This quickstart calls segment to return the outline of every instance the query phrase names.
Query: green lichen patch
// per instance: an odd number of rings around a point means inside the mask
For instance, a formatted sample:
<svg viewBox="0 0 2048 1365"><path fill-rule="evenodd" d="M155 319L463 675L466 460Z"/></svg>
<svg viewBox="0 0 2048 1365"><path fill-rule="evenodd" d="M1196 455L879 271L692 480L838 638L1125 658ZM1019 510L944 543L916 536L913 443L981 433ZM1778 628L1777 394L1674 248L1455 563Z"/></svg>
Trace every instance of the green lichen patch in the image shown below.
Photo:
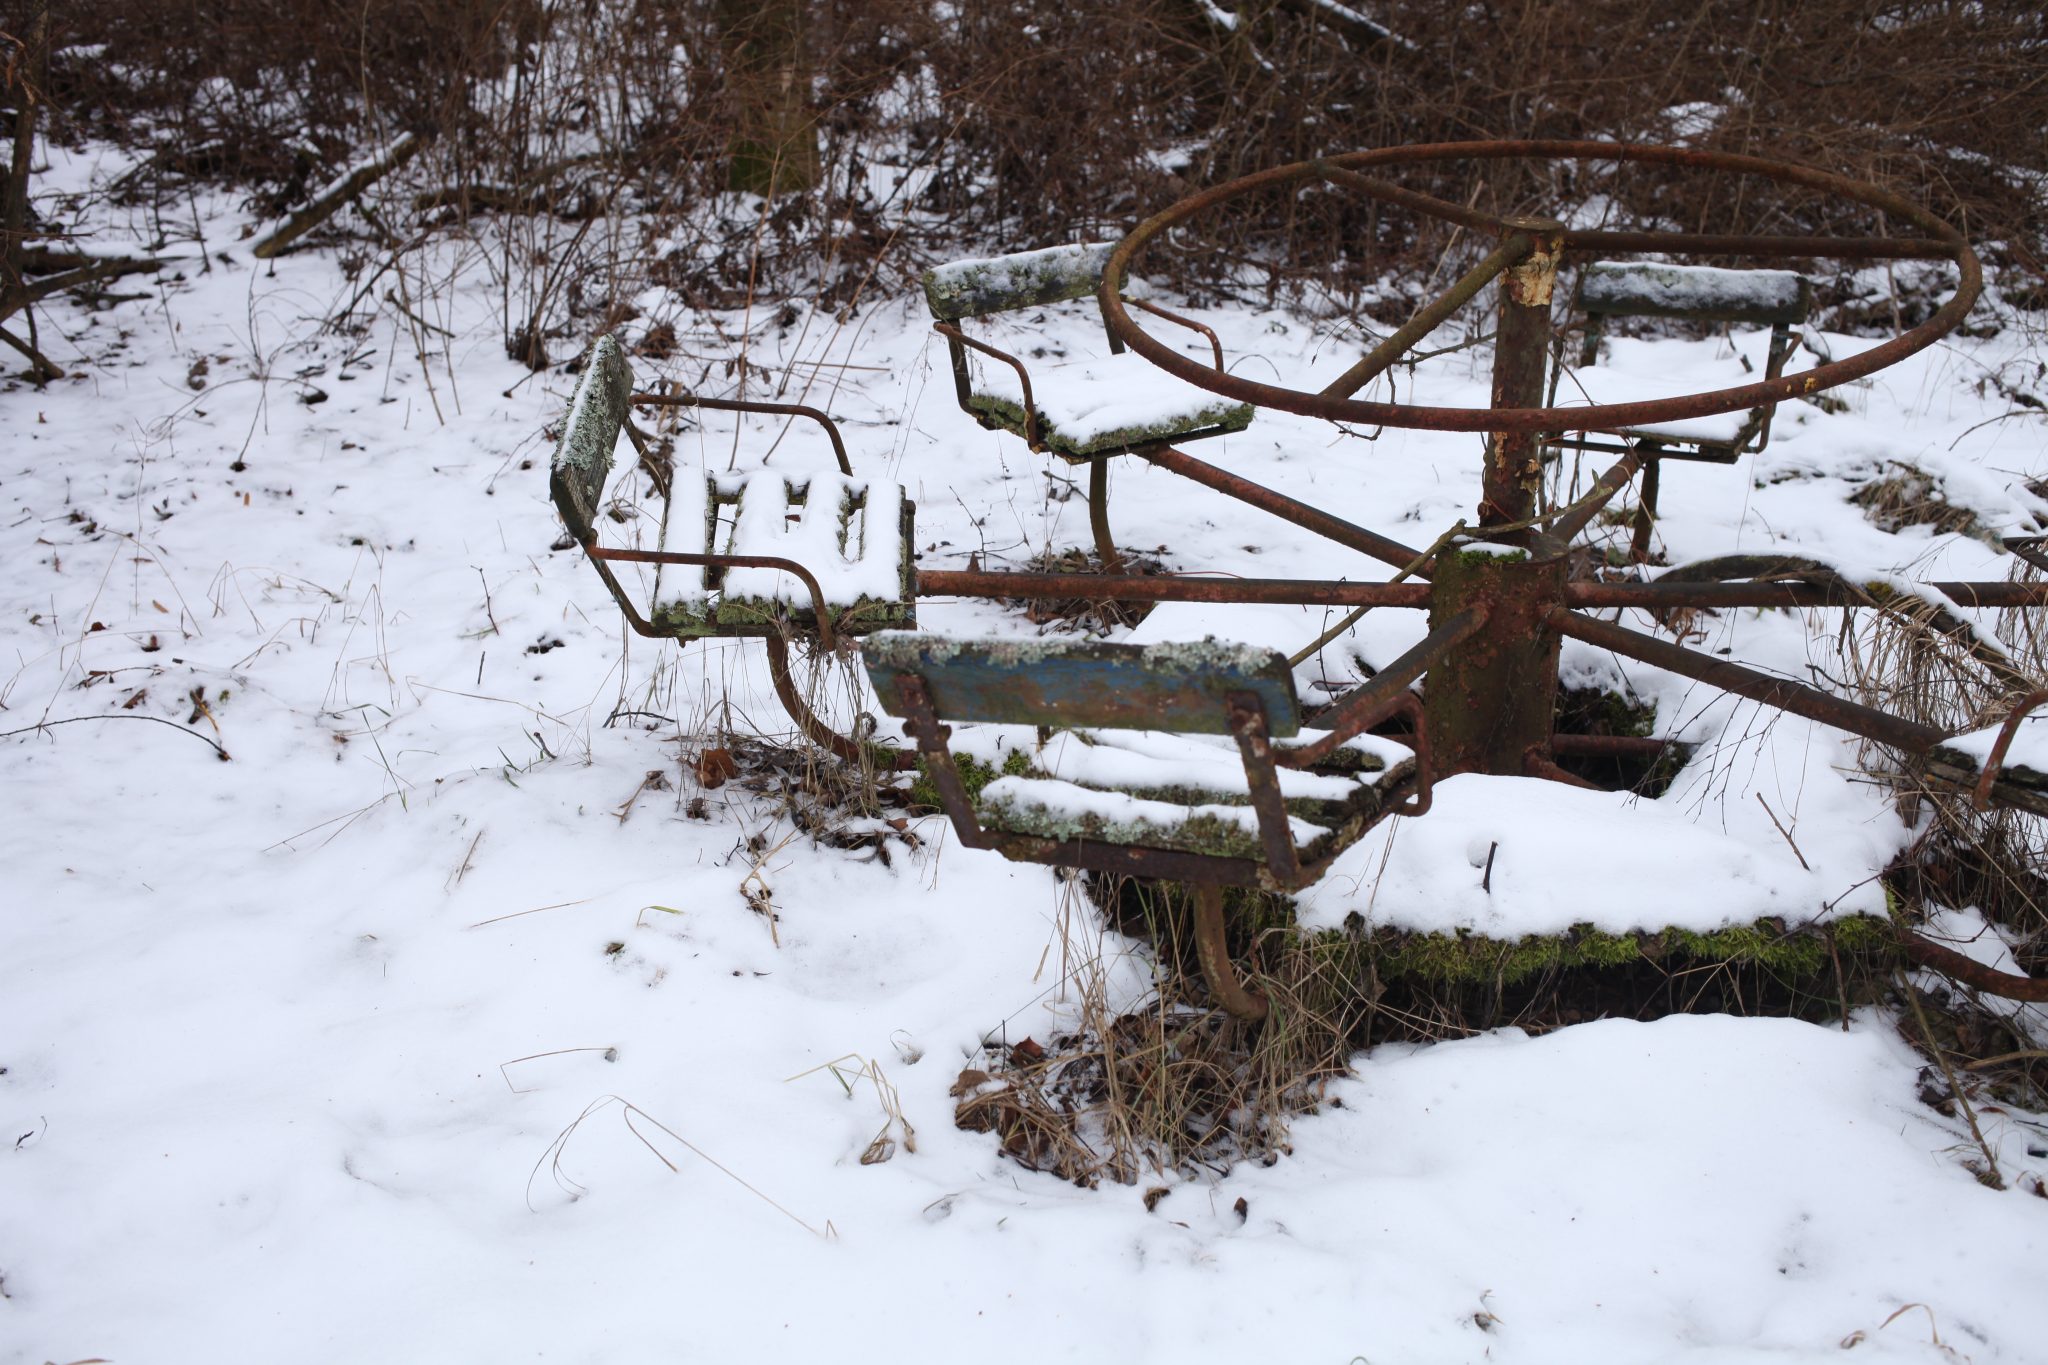
<svg viewBox="0 0 2048 1365"><path fill-rule="evenodd" d="M1020 749L1015 749L1006 754L1000 768L967 755L955 754L954 763L971 804L978 805L984 788L999 776L1042 776L1028 753ZM931 810L942 809L943 803L926 761L920 754L917 778L909 791L913 806Z"/></svg>

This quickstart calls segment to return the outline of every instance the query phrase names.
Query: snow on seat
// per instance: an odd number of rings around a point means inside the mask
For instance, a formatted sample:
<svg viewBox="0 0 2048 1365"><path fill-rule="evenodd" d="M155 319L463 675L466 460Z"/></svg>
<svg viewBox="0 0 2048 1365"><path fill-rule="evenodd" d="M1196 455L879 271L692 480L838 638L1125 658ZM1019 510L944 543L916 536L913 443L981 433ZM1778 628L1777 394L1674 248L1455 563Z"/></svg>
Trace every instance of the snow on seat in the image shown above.
<svg viewBox="0 0 2048 1365"><path fill-rule="evenodd" d="M1255 410L1164 373L1135 355L1113 354L1029 371L1021 359L964 336L960 321L1093 296L1114 243L1090 243L949 263L927 273L922 282L936 330L948 338L959 404L985 426L1011 431L1072 461L1166 441L1196 439L1245 429ZM985 357L977 367L968 361L970 349Z"/></svg>
<svg viewBox="0 0 2048 1365"><path fill-rule="evenodd" d="M1607 365L1578 368L1559 385L1558 406L1564 408L1639 402L1675 396L1668 356L1641 342L1616 349ZM1719 447L1733 447L1753 435L1759 420L1753 409L1624 429L1619 435ZM1686 369L1687 384L1702 391L1750 382L1738 361L1713 361Z"/></svg>
<svg viewBox="0 0 2048 1365"><path fill-rule="evenodd" d="M550 494L574 541L582 545L632 626L641 633L685 640L709 636L764 636L789 626L815 631L821 600L838 632L851 635L914 625L914 506L899 484L854 479L845 473L697 475L655 468L629 416L633 401L631 372L614 338L600 335L590 348L550 470ZM655 549L615 548L599 543L600 510L620 435L628 436L663 495ZM624 561L654 564L652 607L647 619L607 564ZM814 410L728 401L727 410L806 414L825 425L846 469L842 445L830 418ZM784 559L806 571L819 590L787 568L711 561L732 557ZM633 520L614 504L614 520Z"/></svg>
<svg viewBox="0 0 2048 1365"><path fill-rule="evenodd" d="M1240 431L1250 424L1254 409L1199 388L1127 353L1041 369L1034 378L1032 393L1041 444L1059 454L1079 458L1159 442ZM1027 432L1021 381L1007 366L985 365L969 389L969 409L1020 435Z"/></svg>
<svg viewBox="0 0 2048 1365"><path fill-rule="evenodd" d="M911 506L901 485L848 478L833 471L796 474L764 472L676 479L662 533L665 548L709 555L783 558L803 565L816 579L836 630L853 635L912 624L914 595ZM680 636L703 634L758 634L784 623L814 628L817 612L809 586L789 570L758 566L664 566L656 587L655 621Z"/></svg>
<svg viewBox="0 0 2048 1365"><path fill-rule="evenodd" d="M939 798L965 843L1026 860L1243 885L1297 886L1385 814L1425 808L1426 778L1416 757L1402 745L1372 736L1303 731L1286 657L1276 651L1214 641L1144 645L1056 640L965 640L892 632L871 637L863 646L864 663L885 709L904 718ZM1290 748L1312 748L1318 760L1289 767ZM1191 873L1186 856L1208 860Z"/></svg>
<svg viewBox="0 0 2048 1365"><path fill-rule="evenodd" d="M1030 754L1028 772L998 777L983 788L975 809L984 827L1011 833L1125 845L1142 845L1256 860L1265 857L1249 783L1235 744L1226 738L1156 731L1077 730L1058 733ZM1275 769L1292 838L1304 858L1315 860L1337 840L1380 815L1387 808L1386 793L1414 777L1413 753L1393 741L1362 735L1341 746L1316 770ZM1322 739L1324 731L1300 731L1302 743ZM963 735L960 748L976 747L974 739Z"/></svg>

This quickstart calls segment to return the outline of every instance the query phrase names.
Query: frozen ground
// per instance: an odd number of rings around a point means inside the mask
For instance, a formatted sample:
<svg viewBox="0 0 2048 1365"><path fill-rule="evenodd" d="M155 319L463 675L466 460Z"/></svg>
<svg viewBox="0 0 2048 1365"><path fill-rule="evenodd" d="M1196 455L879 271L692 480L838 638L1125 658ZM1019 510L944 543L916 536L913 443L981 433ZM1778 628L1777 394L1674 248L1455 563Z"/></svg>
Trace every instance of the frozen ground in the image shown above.
<svg viewBox="0 0 2048 1365"><path fill-rule="evenodd" d="M357 292L331 253L252 265L229 206L202 206L219 255L143 300L44 317L43 344L76 378L5 391L2 730L92 717L0 739L0 1137L0 1361L1031 1359L1561 1362L2040 1361L2047 1338L2047 1127L2023 1114L1986 1116L2010 1188L1988 1191L1964 1167L1968 1134L1915 1100L1916 1059L1875 1014L1840 1032L1775 1019L1677 1018L1374 1051L1275 1166L1182 1182L1149 1212L1137 1187L1082 1191L999 1159L991 1137L954 1130L947 1086L985 1033L1042 1034L1058 1018L1061 900L1051 873L953 847L933 820L881 857L812 845L737 784L700 792L689 762L713 728L783 729L753 648L632 641L545 501L543 428L560 416L572 380L507 362L487 263L453 249L363 297L349 329L325 328ZM1629 680L1699 755L1668 797L1646 804L1504 779L1458 778L1428 819L1364 842L1309 900L1304 913L1510 934L1572 922L1715 924L1875 907L1874 871L1906 836L1839 736L1630 666ZM1846 412L1789 404L1770 449L1733 470L1679 465L1665 476L1670 559L1777 546L1916 577L2002 577L2004 558L1973 538L1878 532L1846 500L1885 460L1915 463L1997 530L2048 512L2019 486L2048 472L2038 420L2010 420L1985 375L2034 363L2014 333L1940 346L1846 394ZM842 328L829 316L674 317L684 354L642 378L716 379L743 331L761 379L842 418L856 473L909 487L927 566L1014 562L1088 537L1067 473L963 418L912 290ZM1376 442L1274 414L1195 453L1419 545L1476 502L1477 438L1386 431ZM1119 536L1180 566L1242 574L1384 576L1386 570L1129 461L1115 473ZM1244 310L1206 313L1241 367L1313 387L1357 351L1297 317ZM1138 638L1226 636L1295 649L1324 624L1303 609L1163 607ZM1801 676L1826 657L1798 616L1735 611L1707 623L1704 646ZM759 468L779 429L711 423L678 434L685 469ZM1683 392L1733 364L1725 344L1660 341L1631 356ZM1434 401L1485 403L1483 351L1432 361L1418 381ZM990 604L930 603L921 624L956 633L1030 629ZM1383 661L1419 634L1415 613L1368 616L1356 648ZM776 447L772 469L826 468L830 451L800 428ZM1614 659L1574 650L1573 673L1612 679ZM1490 897L1468 853L1501 843ZM59 156L53 178L80 184L94 165ZM1755 792L1784 819L1811 871L1769 823ZM885 1128L891 1159L860 1161Z"/></svg>

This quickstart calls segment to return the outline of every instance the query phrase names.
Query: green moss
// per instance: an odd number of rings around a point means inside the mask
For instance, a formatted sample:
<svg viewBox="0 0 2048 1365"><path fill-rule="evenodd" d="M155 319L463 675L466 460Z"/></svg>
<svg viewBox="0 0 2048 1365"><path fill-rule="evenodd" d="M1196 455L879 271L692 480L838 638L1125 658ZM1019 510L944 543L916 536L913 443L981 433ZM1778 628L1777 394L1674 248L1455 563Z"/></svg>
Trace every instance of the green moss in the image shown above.
<svg viewBox="0 0 2048 1365"><path fill-rule="evenodd" d="M1459 564L1480 568L1508 563L1528 562L1530 556L1526 550L1503 547L1492 547L1485 549L1460 549L1452 556Z"/></svg>
<svg viewBox="0 0 2048 1365"><path fill-rule="evenodd" d="M1681 929L1612 933L1581 924L1561 934L1502 941L1468 933L1411 934L1388 929L1313 936L1350 944L1361 966L1370 965L1383 980L1411 975L1440 984L1515 983L1544 972L1588 968L1617 968L1648 961L1676 971L1688 965L1723 963L1758 966L1788 978L1811 978L1830 968L1836 954L1863 958L1895 952L1896 939L1884 919L1857 916L1826 925L1789 928L1774 918L1703 933Z"/></svg>
<svg viewBox="0 0 2048 1365"><path fill-rule="evenodd" d="M1013 749L1005 756L1000 769L967 755L955 754L955 764L971 804L978 804L984 787L999 776L1040 776L1027 752ZM943 803L925 760L920 755L917 781L913 783L910 793L913 805L936 809L943 808Z"/></svg>
<svg viewBox="0 0 2048 1365"><path fill-rule="evenodd" d="M1594 688L1561 689L1556 709L1556 725L1559 732L1593 735L1649 737L1653 731L1657 709L1628 693Z"/></svg>

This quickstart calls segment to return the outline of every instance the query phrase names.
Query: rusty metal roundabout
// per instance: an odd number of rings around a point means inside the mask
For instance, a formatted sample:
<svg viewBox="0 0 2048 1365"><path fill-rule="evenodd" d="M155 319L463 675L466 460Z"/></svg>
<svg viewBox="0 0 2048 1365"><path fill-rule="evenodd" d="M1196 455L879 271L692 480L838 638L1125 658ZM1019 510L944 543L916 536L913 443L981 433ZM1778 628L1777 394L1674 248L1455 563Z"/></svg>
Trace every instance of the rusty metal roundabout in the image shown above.
<svg viewBox="0 0 2048 1365"><path fill-rule="evenodd" d="M1380 814L1420 814L1431 781L1465 772L1540 777L1590 786L1558 761L1661 745L1661 741L1556 732L1560 645L1566 637L1878 743L1910 765L1929 765L1950 733L1590 614L1596 609L1876 608L1891 600L1815 561L1734 555L1627 582L1572 577L1572 541L1640 475L1649 502L1659 462L1674 455L1659 426L1729 414L1770 409L1874 374L1930 346L1960 325L1981 291L1981 268L1965 237L1937 215L1880 187L1812 168L1687 148L1537 140L1437 144L1355 152L1268 170L1190 196L1147 219L1108 252L1096 297L1113 342L1188 384L1239 403L1343 423L1485 434L1480 500L1473 514L1426 548L1407 545L1193 457L1166 440L1134 441L1094 457L1094 493L1105 457L1131 455L1400 570L1393 582L914 569L904 560L909 602L945 596L1292 604L1427 611L1426 636L1316 718L1323 730L1343 736L1407 715L1420 764L1406 804L1388 801ZM1452 224L1493 244L1486 257L1320 392L1256 382L1192 360L1139 327L1120 291L1125 275L1170 233L1249 194L1325 186ZM1739 260L1937 261L1954 267L1954 292L1921 324L1853 356L1711 392L1642 401L1546 406L1558 268L1566 261L1631 255ZM1505 160L1597 162L1760 177L1870 210L1918 236L1776 236L1574 228L1552 218L1496 215L1397 185L1378 173L1432 163ZM1243 690L1217 692L1233 719L1187 725L1237 736L1271 860L1263 867L1205 855L984 829L952 767L928 649L922 662L867 663L885 708L905 718L963 842L1032 861L1189 881L1202 890L1206 950L1221 951L1218 885L1301 885L1321 872L1272 832L1286 823L1272 769L1309 761L1269 743L1267 704ZM1448 317L1498 283L1490 407L1448 409L1356 397ZM2021 998L2048 999L2048 983L1990 971L1901 927L1909 955L1985 990ZM1621 455L1575 502L1544 506L1545 458L1567 445ZM1927 598L1970 609L2048 606L2048 586L2036 581L1927 583ZM1998 771L2009 732L1982 767L1951 775L1985 800L2048 814L2040 783ZM789 687L786 647L774 649L777 689L801 727L845 756L874 752L869 743L832 733ZM594 556L718 566L737 555L599 551L589 527L593 493L570 525ZM813 633L831 642L834 616L812 580ZM1068 713L1047 702L1038 723L1073 722L1092 702ZM1004 707L954 719L1030 719ZM2022 698L2011 708L2014 722L2041 699ZM607 576L638 629L650 629ZM1730 464L1740 444L1712 457Z"/></svg>

